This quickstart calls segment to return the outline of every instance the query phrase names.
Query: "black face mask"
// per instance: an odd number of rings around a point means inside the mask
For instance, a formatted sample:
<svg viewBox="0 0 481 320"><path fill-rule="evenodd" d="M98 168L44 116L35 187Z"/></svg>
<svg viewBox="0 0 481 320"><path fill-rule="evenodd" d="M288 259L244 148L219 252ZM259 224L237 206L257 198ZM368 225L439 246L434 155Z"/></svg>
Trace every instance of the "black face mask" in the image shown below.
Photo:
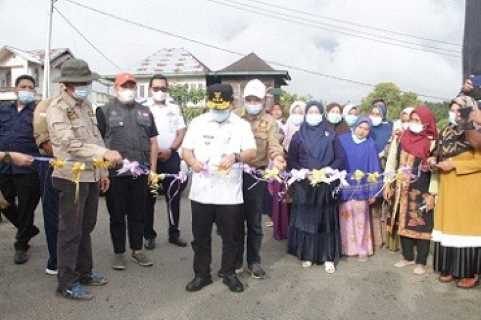
<svg viewBox="0 0 481 320"><path fill-rule="evenodd" d="M472 91L468 94L469 96L476 100L481 100L481 87L474 87Z"/></svg>

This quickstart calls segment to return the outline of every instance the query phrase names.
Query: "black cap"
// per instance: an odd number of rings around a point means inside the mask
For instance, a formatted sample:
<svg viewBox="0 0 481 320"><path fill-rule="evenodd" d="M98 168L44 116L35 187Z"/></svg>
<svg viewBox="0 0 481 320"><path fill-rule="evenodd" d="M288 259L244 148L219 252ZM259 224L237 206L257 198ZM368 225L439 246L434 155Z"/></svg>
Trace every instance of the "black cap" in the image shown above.
<svg viewBox="0 0 481 320"><path fill-rule="evenodd" d="M207 89L208 99L207 106L212 109L224 110L230 107L230 105L233 100L233 90L231 84L212 84Z"/></svg>

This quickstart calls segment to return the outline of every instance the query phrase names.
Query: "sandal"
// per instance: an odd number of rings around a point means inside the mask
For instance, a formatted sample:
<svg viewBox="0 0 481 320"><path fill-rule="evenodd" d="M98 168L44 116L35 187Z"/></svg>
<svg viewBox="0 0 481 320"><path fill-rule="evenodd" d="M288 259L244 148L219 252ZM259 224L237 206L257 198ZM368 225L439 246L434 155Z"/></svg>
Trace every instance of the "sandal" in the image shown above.
<svg viewBox="0 0 481 320"><path fill-rule="evenodd" d="M326 273L331 274L335 273L336 269L335 268L334 262L325 262L325 271Z"/></svg>
<svg viewBox="0 0 481 320"><path fill-rule="evenodd" d="M450 283L454 281L454 277L450 274L441 274L438 279L441 283Z"/></svg>
<svg viewBox="0 0 481 320"><path fill-rule="evenodd" d="M408 261L403 259L403 260L400 261L395 264L394 266L398 268L404 268L404 267L413 265L416 263L413 261Z"/></svg>
<svg viewBox="0 0 481 320"><path fill-rule="evenodd" d="M458 281L456 285L459 288L466 289L470 289L476 287L479 283L479 281L477 279L473 278L463 278Z"/></svg>

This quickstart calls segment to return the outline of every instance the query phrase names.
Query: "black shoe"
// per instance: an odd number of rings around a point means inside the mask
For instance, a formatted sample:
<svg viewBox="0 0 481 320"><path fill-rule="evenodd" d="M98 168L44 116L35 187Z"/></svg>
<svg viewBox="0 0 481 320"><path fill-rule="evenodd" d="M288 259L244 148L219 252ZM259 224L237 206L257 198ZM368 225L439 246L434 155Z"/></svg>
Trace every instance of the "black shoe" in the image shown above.
<svg viewBox="0 0 481 320"><path fill-rule="evenodd" d="M248 265L248 270L252 277L256 279L264 279L266 276L266 272L264 271L259 263L255 263L249 266Z"/></svg>
<svg viewBox="0 0 481 320"><path fill-rule="evenodd" d="M27 251L25 250L18 250L18 248L15 252L14 261L15 264L24 264L28 261L29 257Z"/></svg>
<svg viewBox="0 0 481 320"><path fill-rule="evenodd" d="M174 239L169 239L169 243L173 244L180 247L185 247L187 246L187 242L180 238L176 238Z"/></svg>
<svg viewBox="0 0 481 320"><path fill-rule="evenodd" d="M193 292L199 291L200 290L206 286L212 284L212 280L210 276L208 277L203 278L198 276L195 276L195 277L192 281L188 283L186 287L186 291Z"/></svg>
<svg viewBox="0 0 481 320"><path fill-rule="evenodd" d="M146 248L144 249L151 250L155 249L156 245L155 239L147 239L146 238L144 246Z"/></svg>
<svg viewBox="0 0 481 320"><path fill-rule="evenodd" d="M235 274L231 274L227 275L224 275L223 279L223 283L228 287L231 292L239 293L244 291L244 286Z"/></svg>

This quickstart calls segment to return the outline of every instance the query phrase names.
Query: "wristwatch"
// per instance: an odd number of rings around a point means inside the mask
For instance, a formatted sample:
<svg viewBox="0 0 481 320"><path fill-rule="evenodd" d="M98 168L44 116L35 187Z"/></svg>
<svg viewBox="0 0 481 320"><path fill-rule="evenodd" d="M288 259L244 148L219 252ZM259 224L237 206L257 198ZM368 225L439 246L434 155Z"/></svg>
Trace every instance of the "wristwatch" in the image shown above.
<svg viewBox="0 0 481 320"><path fill-rule="evenodd" d="M234 154L235 158L235 163L237 163L241 162L240 154L238 153L236 153Z"/></svg>
<svg viewBox="0 0 481 320"><path fill-rule="evenodd" d="M2 161L6 163L10 163L12 160L12 158L9 152L5 152Z"/></svg>

